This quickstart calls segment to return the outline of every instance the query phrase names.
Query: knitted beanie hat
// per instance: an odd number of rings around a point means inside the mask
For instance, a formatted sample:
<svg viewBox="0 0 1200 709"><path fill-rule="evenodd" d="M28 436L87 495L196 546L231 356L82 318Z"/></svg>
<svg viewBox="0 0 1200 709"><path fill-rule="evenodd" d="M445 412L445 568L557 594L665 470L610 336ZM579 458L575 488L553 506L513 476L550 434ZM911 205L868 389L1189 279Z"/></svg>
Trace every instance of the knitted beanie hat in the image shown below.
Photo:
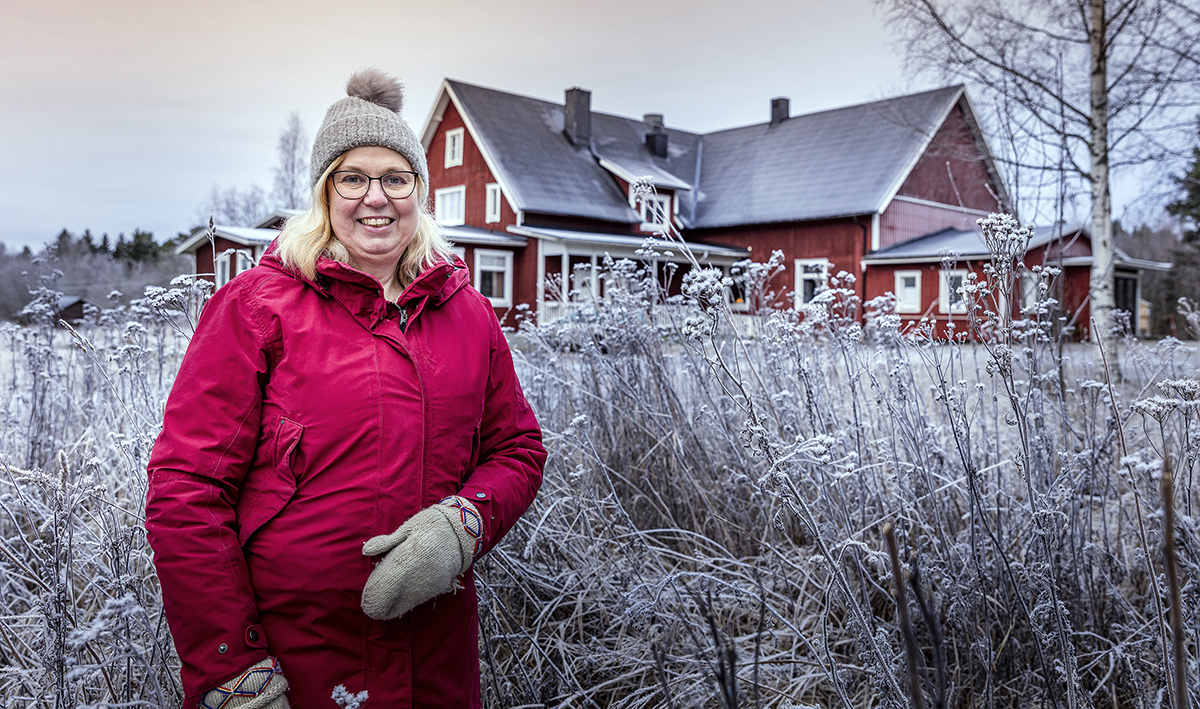
<svg viewBox="0 0 1200 709"><path fill-rule="evenodd" d="M375 68L359 70L348 79L346 86L348 96L331 105L315 138L311 163L312 179L314 186L331 163L342 153L359 146L382 146L395 151L406 158L428 189L429 181L425 153L421 142L400 115L404 97L403 87L398 80Z"/></svg>

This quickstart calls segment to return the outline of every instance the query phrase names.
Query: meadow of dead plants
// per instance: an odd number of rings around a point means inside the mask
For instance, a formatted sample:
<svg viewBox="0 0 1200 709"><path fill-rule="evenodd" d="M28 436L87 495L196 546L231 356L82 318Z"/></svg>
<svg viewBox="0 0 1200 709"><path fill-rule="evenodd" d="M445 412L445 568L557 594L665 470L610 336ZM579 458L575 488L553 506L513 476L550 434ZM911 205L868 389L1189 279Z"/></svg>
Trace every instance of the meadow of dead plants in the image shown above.
<svg viewBox="0 0 1200 709"><path fill-rule="evenodd" d="M511 333L522 383L544 429L549 459L539 499L501 545L477 564L485 707L1094 707L1170 707L1197 700L1196 635L1200 630L1195 473L1200 441L1200 388L1194 347L1178 340L1137 341L1116 330L1103 347L1070 342L1048 296L1011 318L992 314L996 303L1011 303L1017 276L1005 265L1022 230L998 218L986 230L997 254L985 283L969 282L963 292L972 306L950 342L932 340L928 326L901 328L891 299L860 303L844 275L804 308L732 314L724 275L694 267L682 277L683 295L665 300L643 261L607 261L602 303L583 298L560 320L539 326L526 322ZM148 456L206 284L183 276L125 307L92 312L71 330L55 326L49 306L31 306L31 324L0 326L0 386L6 392L0 446L0 707L175 707L183 699L142 519ZM771 302L779 263L743 264L737 285L750 302Z"/></svg>

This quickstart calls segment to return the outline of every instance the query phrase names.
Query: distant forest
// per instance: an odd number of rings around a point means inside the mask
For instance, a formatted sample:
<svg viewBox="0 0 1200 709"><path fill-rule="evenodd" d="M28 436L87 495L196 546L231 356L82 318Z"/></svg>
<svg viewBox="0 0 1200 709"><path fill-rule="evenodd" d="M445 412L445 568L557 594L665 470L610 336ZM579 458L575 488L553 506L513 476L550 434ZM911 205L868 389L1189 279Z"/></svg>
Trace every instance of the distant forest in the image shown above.
<svg viewBox="0 0 1200 709"><path fill-rule="evenodd" d="M194 271L192 259L174 254L179 236L159 244L150 232L136 230L128 237L121 233L114 241L106 234L97 239L89 230L77 235L63 228L55 239L36 252L27 247L18 252L11 252L0 242L0 319L14 320L22 308L32 300L31 290L44 286L68 296L80 296L93 305L105 308L142 296L147 285L166 286L175 275Z"/></svg>
<svg viewBox="0 0 1200 709"><path fill-rule="evenodd" d="M102 309L142 296L147 285L165 286L177 275L194 272L192 257L175 255L174 250L182 235L158 244L150 232L136 230L128 237L121 233L115 241L104 235L97 239L89 230L77 235L64 229L36 253L28 247L19 252L11 252L0 242L0 320L15 320L19 312L32 298L30 291L44 285L68 296L79 296ZM1185 324L1178 314L1178 299L1183 296L1200 302L1200 241L1193 230L1185 228L1182 239L1170 228L1154 229L1144 226L1127 232L1116 224L1116 244L1133 257L1176 264L1169 272L1148 271L1142 274L1142 297L1151 303L1151 333L1156 336L1172 335L1186 339L1190 337Z"/></svg>

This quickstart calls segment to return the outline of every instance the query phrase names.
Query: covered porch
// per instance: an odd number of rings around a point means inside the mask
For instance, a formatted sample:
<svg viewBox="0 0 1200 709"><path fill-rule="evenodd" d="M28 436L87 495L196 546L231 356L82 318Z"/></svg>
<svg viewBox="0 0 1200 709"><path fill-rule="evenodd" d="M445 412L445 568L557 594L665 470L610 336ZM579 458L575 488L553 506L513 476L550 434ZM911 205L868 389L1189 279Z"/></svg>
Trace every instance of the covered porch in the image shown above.
<svg viewBox="0 0 1200 709"><path fill-rule="evenodd" d="M508 232L537 240L538 258L536 306L537 322L541 324L563 317L572 310L605 299L604 280L595 276L601 271L606 256L615 260L628 259L645 265L655 274L660 300L652 305L656 311L670 309L665 298L680 294L683 276L694 267L683 251L683 245L687 247L701 266L717 268L728 276L732 264L751 257L748 249L695 242L680 242L652 235L611 234L539 227L509 226Z"/></svg>

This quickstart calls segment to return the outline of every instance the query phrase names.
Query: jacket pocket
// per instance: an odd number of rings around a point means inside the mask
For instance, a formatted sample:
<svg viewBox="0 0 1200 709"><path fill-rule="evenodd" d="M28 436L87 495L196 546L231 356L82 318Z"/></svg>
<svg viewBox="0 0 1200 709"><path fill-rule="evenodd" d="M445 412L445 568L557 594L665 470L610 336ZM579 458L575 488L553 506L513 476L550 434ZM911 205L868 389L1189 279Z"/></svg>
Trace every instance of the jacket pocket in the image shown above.
<svg viewBox="0 0 1200 709"><path fill-rule="evenodd" d="M238 533L239 542L244 546L253 534L282 511L296 492L298 472L293 468L297 451L305 426L281 416L271 443L271 464L269 468L261 469L255 480L247 481L243 504L239 504L237 514L239 528Z"/></svg>

